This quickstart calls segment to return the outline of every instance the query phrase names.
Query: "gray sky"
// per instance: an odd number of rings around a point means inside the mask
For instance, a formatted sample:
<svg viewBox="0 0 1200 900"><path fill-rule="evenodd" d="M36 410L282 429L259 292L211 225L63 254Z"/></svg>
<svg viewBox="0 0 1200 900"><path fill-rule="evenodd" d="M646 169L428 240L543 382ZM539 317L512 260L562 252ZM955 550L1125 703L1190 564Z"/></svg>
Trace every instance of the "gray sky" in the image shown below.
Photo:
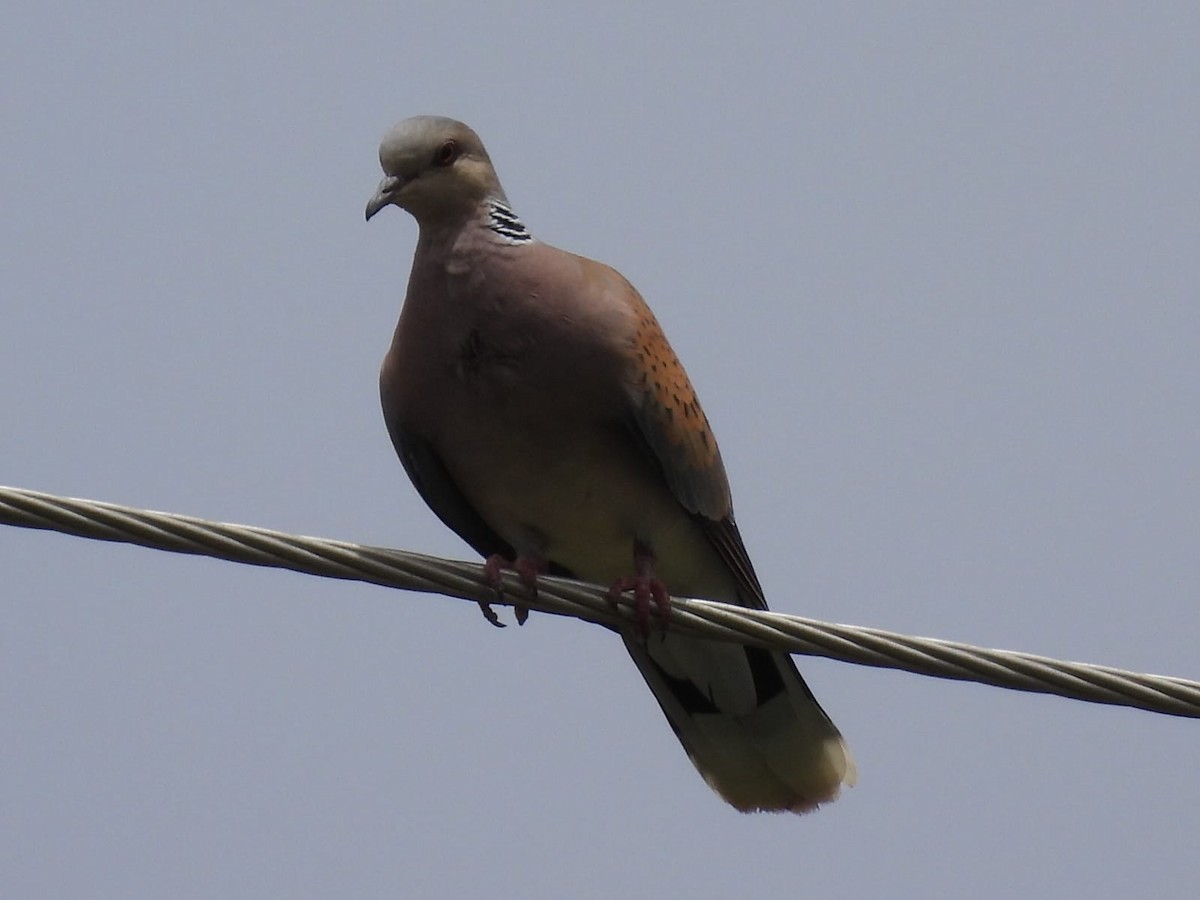
<svg viewBox="0 0 1200 900"><path fill-rule="evenodd" d="M688 4L592 9L440 4L217 5L72 4L4 11L0 24L0 239L4 245L0 342L0 483L463 558L471 552L423 507L394 457L379 415L375 379L403 294L416 228L399 210L363 224L381 133L411 113L452 114L482 133L516 209L539 238L615 264L644 292L686 363L722 444L742 532L776 610L1183 676L1200 677L1200 304L1200 16L1195 5L892 4L787 14L755 5L713 14ZM811 817L738 816L697 778L616 637L591 625L536 615L524 629L494 630L466 603L16 529L0 529L0 888L10 897L427 896L1195 897L1200 820L1200 723L808 659L800 668L855 750L861 784Z"/></svg>

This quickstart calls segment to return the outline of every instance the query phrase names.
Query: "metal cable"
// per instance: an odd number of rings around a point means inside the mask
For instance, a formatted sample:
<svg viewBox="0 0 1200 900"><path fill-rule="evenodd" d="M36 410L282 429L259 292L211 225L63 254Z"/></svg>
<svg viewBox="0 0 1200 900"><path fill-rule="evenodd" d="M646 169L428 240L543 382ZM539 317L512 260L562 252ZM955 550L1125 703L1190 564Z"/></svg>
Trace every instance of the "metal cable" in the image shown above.
<svg viewBox="0 0 1200 900"><path fill-rule="evenodd" d="M486 602L519 603L533 610L576 617L610 626L630 626L634 618L630 601L611 602L603 588L548 576L539 580L536 598L513 576L505 575L505 599L499 600L483 578L481 564L448 560L395 550L298 535L0 486L0 523L264 566ZM674 598L668 627L672 630L860 664L1095 702L1133 707L1177 716L1200 717L1200 682L1000 650L749 609L703 600Z"/></svg>

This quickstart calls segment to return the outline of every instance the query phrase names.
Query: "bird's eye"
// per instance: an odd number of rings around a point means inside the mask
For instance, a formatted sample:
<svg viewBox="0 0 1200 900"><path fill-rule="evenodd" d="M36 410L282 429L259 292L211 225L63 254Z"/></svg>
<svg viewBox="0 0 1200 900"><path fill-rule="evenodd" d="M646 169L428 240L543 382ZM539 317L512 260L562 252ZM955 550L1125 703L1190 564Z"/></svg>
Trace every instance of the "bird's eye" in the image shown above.
<svg viewBox="0 0 1200 900"><path fill-rule="evenodd" d="M433 162L435 166L443 167L451 164L457 159L460 154L460 148L457 142L453 140L447 140L439 146L435 152Z"/></svg>

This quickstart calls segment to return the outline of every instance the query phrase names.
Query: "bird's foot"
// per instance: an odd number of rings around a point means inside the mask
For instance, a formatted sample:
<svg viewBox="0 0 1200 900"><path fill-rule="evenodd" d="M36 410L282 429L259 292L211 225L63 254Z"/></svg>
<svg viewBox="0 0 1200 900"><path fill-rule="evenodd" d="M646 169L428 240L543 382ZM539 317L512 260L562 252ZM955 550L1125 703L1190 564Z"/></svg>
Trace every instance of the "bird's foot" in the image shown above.
<svg viewBox="0 0 1200 900"><path fill-rule="evenodd" d="M649 634L652 609L652 603L657 614L659 625L665 630L670 614L670 595L664 582L654 575L654 567L655 557L649 551L637 550L634 555L636 574L620 578L611 585L608 592L609 599L615 603L624 592L633 591L635 624L644 637Z"/></svg>
<svg viewBox="0 0 1200 900"><path fill-rule="evenodd" d="M520 555L514 560L509 560L498 554L493 554L484 561L484 579L495 593L498 601L502 601L504 596L502 573L505 570L515 571L529 591L531 598L537 599L537 578L548 570L547 562L536 557ZM489 603L480 600L480 607L488 621L496 627L505 627ZM529 608L516 602L513 606L518 625L523 625L528 618Z"/></svg>

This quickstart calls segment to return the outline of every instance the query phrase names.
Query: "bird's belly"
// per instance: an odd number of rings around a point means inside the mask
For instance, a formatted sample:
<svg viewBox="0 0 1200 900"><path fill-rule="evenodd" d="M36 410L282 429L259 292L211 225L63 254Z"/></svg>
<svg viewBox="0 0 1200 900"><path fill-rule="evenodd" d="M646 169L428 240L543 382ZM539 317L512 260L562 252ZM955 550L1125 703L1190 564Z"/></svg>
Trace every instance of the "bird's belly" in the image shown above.
<svg viewBox="0 0 1200 900"><path fill-rule="evenodd" d="M542 428L543 441L521 440L515 428L483 438L477 429L473 441L452 441L449 446L472 446L476 459L446 459L467 496L472 497L482 517L521 554L533 555L557 563L584 580L606 585L634 572L634 543L646 544L656 557L655 571L674 595L732 599L737 595L728 572L718 561L698 525L670 492L660 474L628 434L618 429L586 429L574 434Z"/></svg>

